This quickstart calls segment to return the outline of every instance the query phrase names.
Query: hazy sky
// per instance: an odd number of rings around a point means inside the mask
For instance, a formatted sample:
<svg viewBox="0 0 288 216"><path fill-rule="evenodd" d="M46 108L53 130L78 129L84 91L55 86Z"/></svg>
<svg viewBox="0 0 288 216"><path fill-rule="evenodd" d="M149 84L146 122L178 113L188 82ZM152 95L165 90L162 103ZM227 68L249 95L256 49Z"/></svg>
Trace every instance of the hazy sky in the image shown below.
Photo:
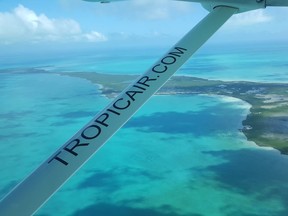
<svg viewBox="0 0 288 216"><path fill-rule="evenodd" d="M5 48L31 45L35 46L66 45L81 46L83 45L100 46L104 44L128 46L131 45L162 44L175 42L208 13L200 4L196 3L183 2L170 0L131 0L120 2L105 4L86 2L79 0L25 0L21 1L13 0L0 0L0 48ZM222 43L229 42L237 43L242 42L269 41L284 41L288 42L288 27L287 23L288 15L288 8L268 8L264 10L258 10L241 14L235 16L213 37L212 42L218 42Z"/></svg>

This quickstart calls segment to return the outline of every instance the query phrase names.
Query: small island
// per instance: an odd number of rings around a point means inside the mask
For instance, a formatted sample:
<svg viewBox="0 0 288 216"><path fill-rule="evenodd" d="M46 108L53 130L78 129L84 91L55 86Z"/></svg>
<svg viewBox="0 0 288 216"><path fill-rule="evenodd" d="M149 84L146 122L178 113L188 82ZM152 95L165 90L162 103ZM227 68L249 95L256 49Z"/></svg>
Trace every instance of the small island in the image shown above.
<svg viewBox="0 0 288 216"><path fill-rule="evenodd" d="M241 130L245 135L249 141L253 141L260 146L272 147L279 150L283 154L288 154L288 84L284 83L264 83L241 81L226 81L210 80L186 76L173 76L156 94L188 94L190 95L201 94L220 95L238 98L251 104L250 112L246 119L242 122L243 128ZM83 78L101 86L102 93L107 97L112 98L116 96L128 85L138 77L137 75L112 75L88 72L68 72L60 74L76 77Z"/></svg>

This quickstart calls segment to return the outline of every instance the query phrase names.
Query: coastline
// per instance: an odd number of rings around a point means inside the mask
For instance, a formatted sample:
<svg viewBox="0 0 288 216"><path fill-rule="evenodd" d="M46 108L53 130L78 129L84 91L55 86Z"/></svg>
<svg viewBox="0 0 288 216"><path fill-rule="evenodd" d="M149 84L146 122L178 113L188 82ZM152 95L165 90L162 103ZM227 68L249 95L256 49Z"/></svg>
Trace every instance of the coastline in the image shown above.
<svg viewBox="0 0 288 216"><path fill-rule="evenodd" d="M181 75L172 77L156 94L160 95L175 94L187 94L191 95L202 94L227 96L240 99L251 105L250 111L245 120L242 121L243 128L241 130L247 138L248 141L252 141L259 146L271 147L277 149L283 154L288 154L288 84L282 83L264 83L241 81L230 81L210 80ZM64 72L58 74L62 75L71 76L86 79L97 85L101 86L100 90L102 94L109 98L115 98L124 88L138 77L138 75L112 75L89 72Z"/></svg>

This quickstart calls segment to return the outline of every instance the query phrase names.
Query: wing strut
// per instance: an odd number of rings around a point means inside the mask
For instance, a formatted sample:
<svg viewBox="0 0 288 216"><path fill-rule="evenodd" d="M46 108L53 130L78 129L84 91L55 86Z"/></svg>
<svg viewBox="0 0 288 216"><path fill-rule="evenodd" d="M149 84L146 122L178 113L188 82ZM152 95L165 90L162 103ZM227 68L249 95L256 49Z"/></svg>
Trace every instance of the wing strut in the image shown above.
<svg viewBox="0 0 288 216"><path fill-rule="evenodd" d="M21 215L26 216L31 215L45 203L68 179L71 176L129 119L186 61L239 9L223 6L217 7L187 34L165 55L125 90L90 122L85 126L29 176L9 193L0 203L0 216L17 216Z"/></svg>

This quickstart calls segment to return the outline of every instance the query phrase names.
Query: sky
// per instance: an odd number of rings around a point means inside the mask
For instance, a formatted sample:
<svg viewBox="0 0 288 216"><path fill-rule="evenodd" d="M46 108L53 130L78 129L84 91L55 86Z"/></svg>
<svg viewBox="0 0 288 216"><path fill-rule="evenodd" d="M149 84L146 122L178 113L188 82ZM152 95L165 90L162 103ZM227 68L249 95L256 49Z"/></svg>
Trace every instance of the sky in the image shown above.
<svg viewBox="0 0 288 216"><path fill-rule="evenodd" d="M133 0L121 1L113 3L103 4L78 0L43 0L39 1L31 0L24 0L20 1L14 0L0 0L0 52L6 50L16 50L20 47L56 47L60 48L75 47L128 46L151 46L175 43L188 31L200 21L208 13L200 4L196 3L168 0ZM243 43L288 41L288 29L286 21L288 17L288 8L266 8L268 9L248 12L233 16L215 36L211 39L211 43Z"/></svg>

